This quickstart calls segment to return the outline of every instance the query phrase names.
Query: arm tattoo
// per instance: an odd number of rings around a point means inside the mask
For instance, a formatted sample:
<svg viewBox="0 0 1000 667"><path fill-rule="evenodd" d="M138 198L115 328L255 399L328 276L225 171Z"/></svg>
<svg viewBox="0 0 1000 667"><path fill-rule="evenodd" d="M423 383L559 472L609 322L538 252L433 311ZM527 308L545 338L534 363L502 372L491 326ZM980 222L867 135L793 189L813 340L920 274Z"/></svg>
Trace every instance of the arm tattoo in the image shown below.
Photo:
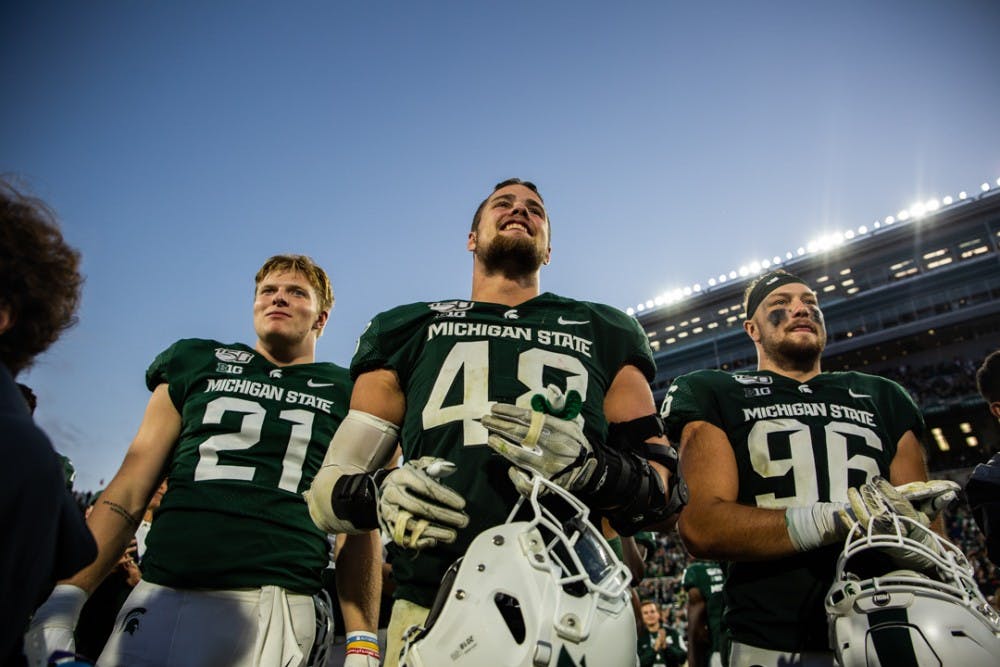
<svg viewBox="0 0 1000 667"><path fill-rule="evenodd" d="M110 510L124 518L131 526L138 526L139 522L138 520L128 513L126 509L120 505L111 501L103 500L102 503L108 506Z"/></svg>

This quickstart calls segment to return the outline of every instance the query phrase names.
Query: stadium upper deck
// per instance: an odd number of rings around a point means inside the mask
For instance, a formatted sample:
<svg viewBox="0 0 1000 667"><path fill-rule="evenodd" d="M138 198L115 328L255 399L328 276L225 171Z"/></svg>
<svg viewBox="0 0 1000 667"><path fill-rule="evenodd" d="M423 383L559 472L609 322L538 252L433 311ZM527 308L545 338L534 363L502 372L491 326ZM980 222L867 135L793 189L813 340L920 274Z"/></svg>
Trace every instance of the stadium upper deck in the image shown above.
<svg viewBox="0 0 1000 667"><path fill-rule="evenodd" d="M1000 429L989 416L967 375L989 352L1000 347L1000 189L994 188L975 198L965 198L903 220L888 219L876 228L862 230L826 251L796 254L778 265L803 278L818 291L828 327L828 344L823 360L823 370L859 370L883 374L902 382L915 395L927 419L936 447L931 447L931 468L966 466L1000 448ZM702 368L736 369L756 366L755 350L743 331L742 292L752 275L729 274L726 281L695 291L683 300L660 306L649 302L636 316L648 335L659 370L652 386L656 400L661 400L674 376Z"/></svg>

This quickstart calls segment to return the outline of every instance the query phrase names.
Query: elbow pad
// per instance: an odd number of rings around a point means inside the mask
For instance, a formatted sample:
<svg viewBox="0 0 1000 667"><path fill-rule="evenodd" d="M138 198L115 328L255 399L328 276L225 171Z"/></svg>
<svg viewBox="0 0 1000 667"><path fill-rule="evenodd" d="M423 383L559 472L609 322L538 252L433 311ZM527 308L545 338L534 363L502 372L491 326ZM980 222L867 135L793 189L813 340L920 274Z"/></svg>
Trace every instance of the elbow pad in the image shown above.
<svg viewBox="0 0 1000 667"><path fill-rule="evenodd" d="M358 410L350 410L333 437L321 467L308 490L304 494L312 520L322 530L329 533L357 533L366 532L377 527L377 488L382 467L389 461L398 440L398 428L395 424Z"/></svg>
<svg viewBox="0 0 1000 667"><path fill-rule="evenodd" d="M687 486L679 475L677 451L671 446L646 443L645 439L662 435L662 422L657 415L650 415L628 422L611 424L609 428L609 445L595 445L594 454L598 461L597 469L580 493L590 505L602 511L616 531L625 536L631 536L646 526L660 522L679 512L687 502L688 496ZM650 459L665 466L670 472L669 489L664 489L660 475L649 464Z"/></svg>

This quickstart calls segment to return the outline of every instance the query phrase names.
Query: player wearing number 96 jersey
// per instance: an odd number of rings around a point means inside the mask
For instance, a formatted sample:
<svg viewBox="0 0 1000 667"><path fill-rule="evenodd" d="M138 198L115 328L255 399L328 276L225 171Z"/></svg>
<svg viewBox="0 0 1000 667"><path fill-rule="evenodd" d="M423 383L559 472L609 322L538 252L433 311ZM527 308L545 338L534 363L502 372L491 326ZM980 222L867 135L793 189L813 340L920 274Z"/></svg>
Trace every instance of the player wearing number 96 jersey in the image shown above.
<svg viewBox="0 0 1000 667"><path fill-rule="evenodd" d="M58 586L34 618L25 645L33 664L43 665L53 649L71 649L73 627L86 597L112 568L136 528L148 499L164 475L169 485L148 535L141 581L126 600L98 663L103 666L162 667L304 665L314 641L315 619L312 595L321 588L320 574L328 562L326 535L313 524L301 493L309 486L329 443L347 411L351 384L346 368L315 361L315 347L334 302L327 274L304 255L280 255L270 258L256 274L253 319L257 341L253 347L199 339L180 340L158 356L146 372L146 384L152 392L142 423L121 467L87 521L100 548L97 561ZM354 584L380 568L377 558L348 556L338 561L338 582L348 630L374 632L378 609L368 590ZM341 554L379 552L377 533L351 535Z"/></svg>
<svg viewBox="0 0 1000 667"><path fill-rule="evenodd" d="M848 530L839 520L850 487L858 487L878 475L898 484L927 479L922 449L917 437L925 427L916 405L900 386L886 379L856 372L820 373L820 356L825 343L825 324L814 293L801 279L781 271L768 273L748 289L745 328L758 349L758 370L732 373L704 369L675 379L660 410L670 439L681 444L681 468L690 488L690 501L679 521L680 533L693 556L729 562L724 589L725 624L734 640L731 665L835 664L829 645L823 599L834 578L836 558Z"/></svg>

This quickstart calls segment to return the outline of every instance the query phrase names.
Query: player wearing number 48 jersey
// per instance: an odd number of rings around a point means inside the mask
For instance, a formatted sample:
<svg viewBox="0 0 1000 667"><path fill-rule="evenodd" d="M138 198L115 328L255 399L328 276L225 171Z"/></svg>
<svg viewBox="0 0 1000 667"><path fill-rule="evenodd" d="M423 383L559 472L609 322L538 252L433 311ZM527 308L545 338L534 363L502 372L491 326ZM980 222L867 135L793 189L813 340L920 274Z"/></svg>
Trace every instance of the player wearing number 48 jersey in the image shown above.
<svg viewBox="0 0 1000 667"><path fill-rule="evenodd" d="M690 503L678 522L681 535L693 556L730 562L724 588L725 624L734 639L731 665L833 665L823 599L833 580L836 558L847 532L849 491L881 475L897 485L927 479L922 446L918 439L925 426L913 400L894 382L862 373L821 373L820 356L826 341L825 324L814 292L799 278L777 270L752 283L747 292L745 329L758 349L758 370L731 374L713 370L699 371L677 378L669 390L661 410L670 440L681 443L681 467L690 488Z"/></svg>
<svg viewBox="0 0 1000 667"><path fill-rule="evenodd" d="M533 184L514 179L499 184L477 209L466 247L473 255L472 299L412 304L378 315L362 336L350 370L356 381L349 412L308 495L312 516L322 528L346 531L366 528L378 520L399 554L392 563L398 587L389 627L386 665L395 666L407 627L424 624L445 571L483 529L503 523L519 494L531 495L530 475L539 474L567 489L610 520L621 533L631 534L647 523L669 529L683 501L684 487L669 470L676 460L663 437L648 382L655 370L646 338L636 322L610 307L539 293L540 268L550 260L549 221L540 195ZM634 659L635 626L624 605L606 605L586 618L585 638L592 622L613 632L592 632L587 640L615 645ZM456 665L494 665L500 659L472 636L454 659ZM545 644L563 660L581 664L587 655L586 641ZM367 474L381 467L399 439L407 463L384 477ZM526 633L550 635L552 618L544 626L527 628ZM518 602L509 596L506 605L516 610ZM456 626L476 619L452 618Z"/></svg>
<svg viewBox="0 0 1000 667"><path fill-rule="evenodd" d="M142 580L125 602L98 664L166 667L304 665L312 647L315 625L312 595L321 588L321 573L329 561L326 537L313 523L301 495L321 464L326 448L346 412L352 384L345 368L315 361L315 347L334 300L326 273L305 256L281 255L269 259L257 274L254 307L255 347L197 339L180 340L158 356L146 372L146 385L153 392L142 423L118 474L105 490L88 523L99 545L99 560L59 586L35 617L26 644L32 659L41 666L52 649L69 649L73 628L83 602L110 569L134 531L148 498L164 475L170 481L146 542ZM351 536L338 557L338 586L348 630L375 632L376 597L358 584L380 567L378 561L347 557L378 545L376 533ZM354 659L356 665L378 664L376 656Z"/></svg>

